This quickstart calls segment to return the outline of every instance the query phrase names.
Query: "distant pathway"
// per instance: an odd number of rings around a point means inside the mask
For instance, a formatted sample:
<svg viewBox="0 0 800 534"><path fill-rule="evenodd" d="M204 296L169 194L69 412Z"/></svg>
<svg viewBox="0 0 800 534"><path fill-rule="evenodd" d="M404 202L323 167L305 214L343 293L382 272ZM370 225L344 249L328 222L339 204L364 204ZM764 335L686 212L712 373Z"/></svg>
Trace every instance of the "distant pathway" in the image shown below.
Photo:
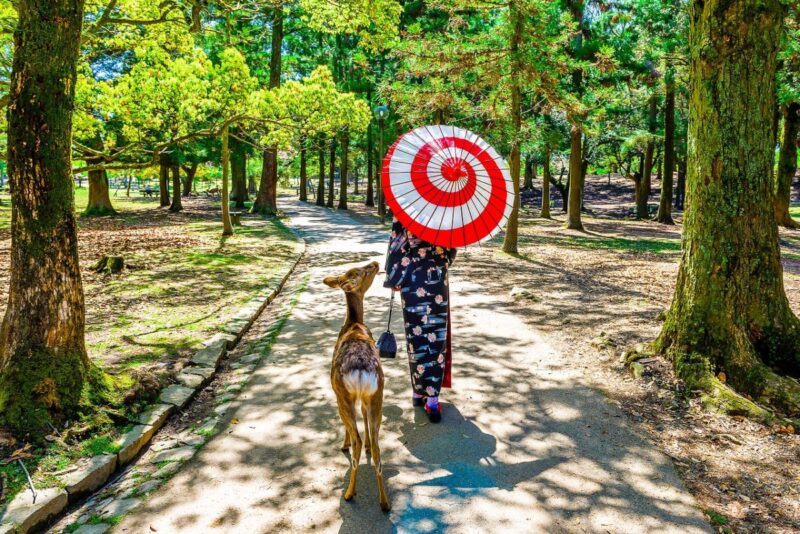
<svg viewBox="0 0 800 534"><path fill-rule="evenodd" d="M667 458L625 422L623 414L581 378L545 340L510 312L501 298L482 293L479 282L459 278L457 259L451 278L454 332L454 390L444 390L443 424L430 425L422 412L410 405L405 357L383 362L387 377L381 438L385 474L394 509L387 515L379 511L371 465L359 470L358 494L351 503L341 499L349 463L339 448L343 433L328 380L333 345L345 312L343 294L322 285L321 278L374 259L381 261L386 247L386 230L359 222L346 214L287 200L282 207L293 216L291 225L303 233L309 244L310 282L268 356L264 359L228 417L239 419L211 440L183 469L113 530L126 533L275 532L533 532L688 533L711 532ZM387 314L388 295L377 279L366 300L367 320L377 336ZM402 333L400 313L392 329Z"/></svg>

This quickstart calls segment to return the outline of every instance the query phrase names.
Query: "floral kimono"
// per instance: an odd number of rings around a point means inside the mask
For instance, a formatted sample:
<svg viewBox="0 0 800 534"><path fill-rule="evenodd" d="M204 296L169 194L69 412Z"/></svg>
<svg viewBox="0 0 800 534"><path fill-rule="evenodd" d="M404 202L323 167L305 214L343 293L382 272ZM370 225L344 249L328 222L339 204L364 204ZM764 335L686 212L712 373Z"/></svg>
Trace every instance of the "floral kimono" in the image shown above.
<svg viewBox="0 0 800 534"><path fill-rule="evenodd" d="M415 394L430 397L438 397L441 387L450 387L451 368L450 330L447 271L455 256L456 250L435 246L421 240L406 230L395 217L393 224L387 258L385 287L399 288L403 312L412 386Z"/></svg>

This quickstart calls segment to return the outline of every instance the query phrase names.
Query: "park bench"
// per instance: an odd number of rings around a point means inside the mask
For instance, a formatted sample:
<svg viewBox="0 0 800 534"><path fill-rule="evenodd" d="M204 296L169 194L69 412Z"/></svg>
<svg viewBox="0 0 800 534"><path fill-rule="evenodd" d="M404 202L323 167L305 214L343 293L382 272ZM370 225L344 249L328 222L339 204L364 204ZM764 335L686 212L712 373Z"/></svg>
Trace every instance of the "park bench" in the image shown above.
<svg viewBox="0 0 800 534"><path fill-rule="evenodd" d="M241 216L243 212L237 211L232 211L228 213L231 221L231 224L235 226L242 226L241 221Z"/></svg>
<svg viewBox="0 0 800 534"><path fill-rule="evenodd" d="M142 192L143 196L148 197L152 197L160 194L160 189L158 188L146 187L146 188L142 190Z"/></svg>

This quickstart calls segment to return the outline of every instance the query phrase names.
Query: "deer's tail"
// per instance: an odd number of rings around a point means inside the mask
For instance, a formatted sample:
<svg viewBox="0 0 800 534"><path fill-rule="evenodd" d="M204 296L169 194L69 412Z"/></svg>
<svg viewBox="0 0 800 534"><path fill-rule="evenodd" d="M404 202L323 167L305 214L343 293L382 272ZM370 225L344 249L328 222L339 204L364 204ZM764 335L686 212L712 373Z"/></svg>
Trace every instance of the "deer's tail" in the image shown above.
<svg viewBox="0 0 800 534"><path fill-rule="evenodd" d="M378 390L378 375L376 371L358 370L352 370L343 376L343 382L347 390L357 398L362 399L368 399Z"/></svg>

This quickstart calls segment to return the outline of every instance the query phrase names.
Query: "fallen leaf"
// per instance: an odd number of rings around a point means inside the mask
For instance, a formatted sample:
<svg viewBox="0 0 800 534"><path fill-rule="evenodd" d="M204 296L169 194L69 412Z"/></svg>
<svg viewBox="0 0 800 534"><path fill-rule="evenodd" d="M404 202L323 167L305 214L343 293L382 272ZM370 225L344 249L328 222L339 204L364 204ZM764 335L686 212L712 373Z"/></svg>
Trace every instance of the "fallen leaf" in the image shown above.
<svg viewBox="0 0 800 534"><path fill-rule="evenodd" d="M231 421L231 424L235 424L234 425L239 423L239 419L234 417Z"/></svg>

